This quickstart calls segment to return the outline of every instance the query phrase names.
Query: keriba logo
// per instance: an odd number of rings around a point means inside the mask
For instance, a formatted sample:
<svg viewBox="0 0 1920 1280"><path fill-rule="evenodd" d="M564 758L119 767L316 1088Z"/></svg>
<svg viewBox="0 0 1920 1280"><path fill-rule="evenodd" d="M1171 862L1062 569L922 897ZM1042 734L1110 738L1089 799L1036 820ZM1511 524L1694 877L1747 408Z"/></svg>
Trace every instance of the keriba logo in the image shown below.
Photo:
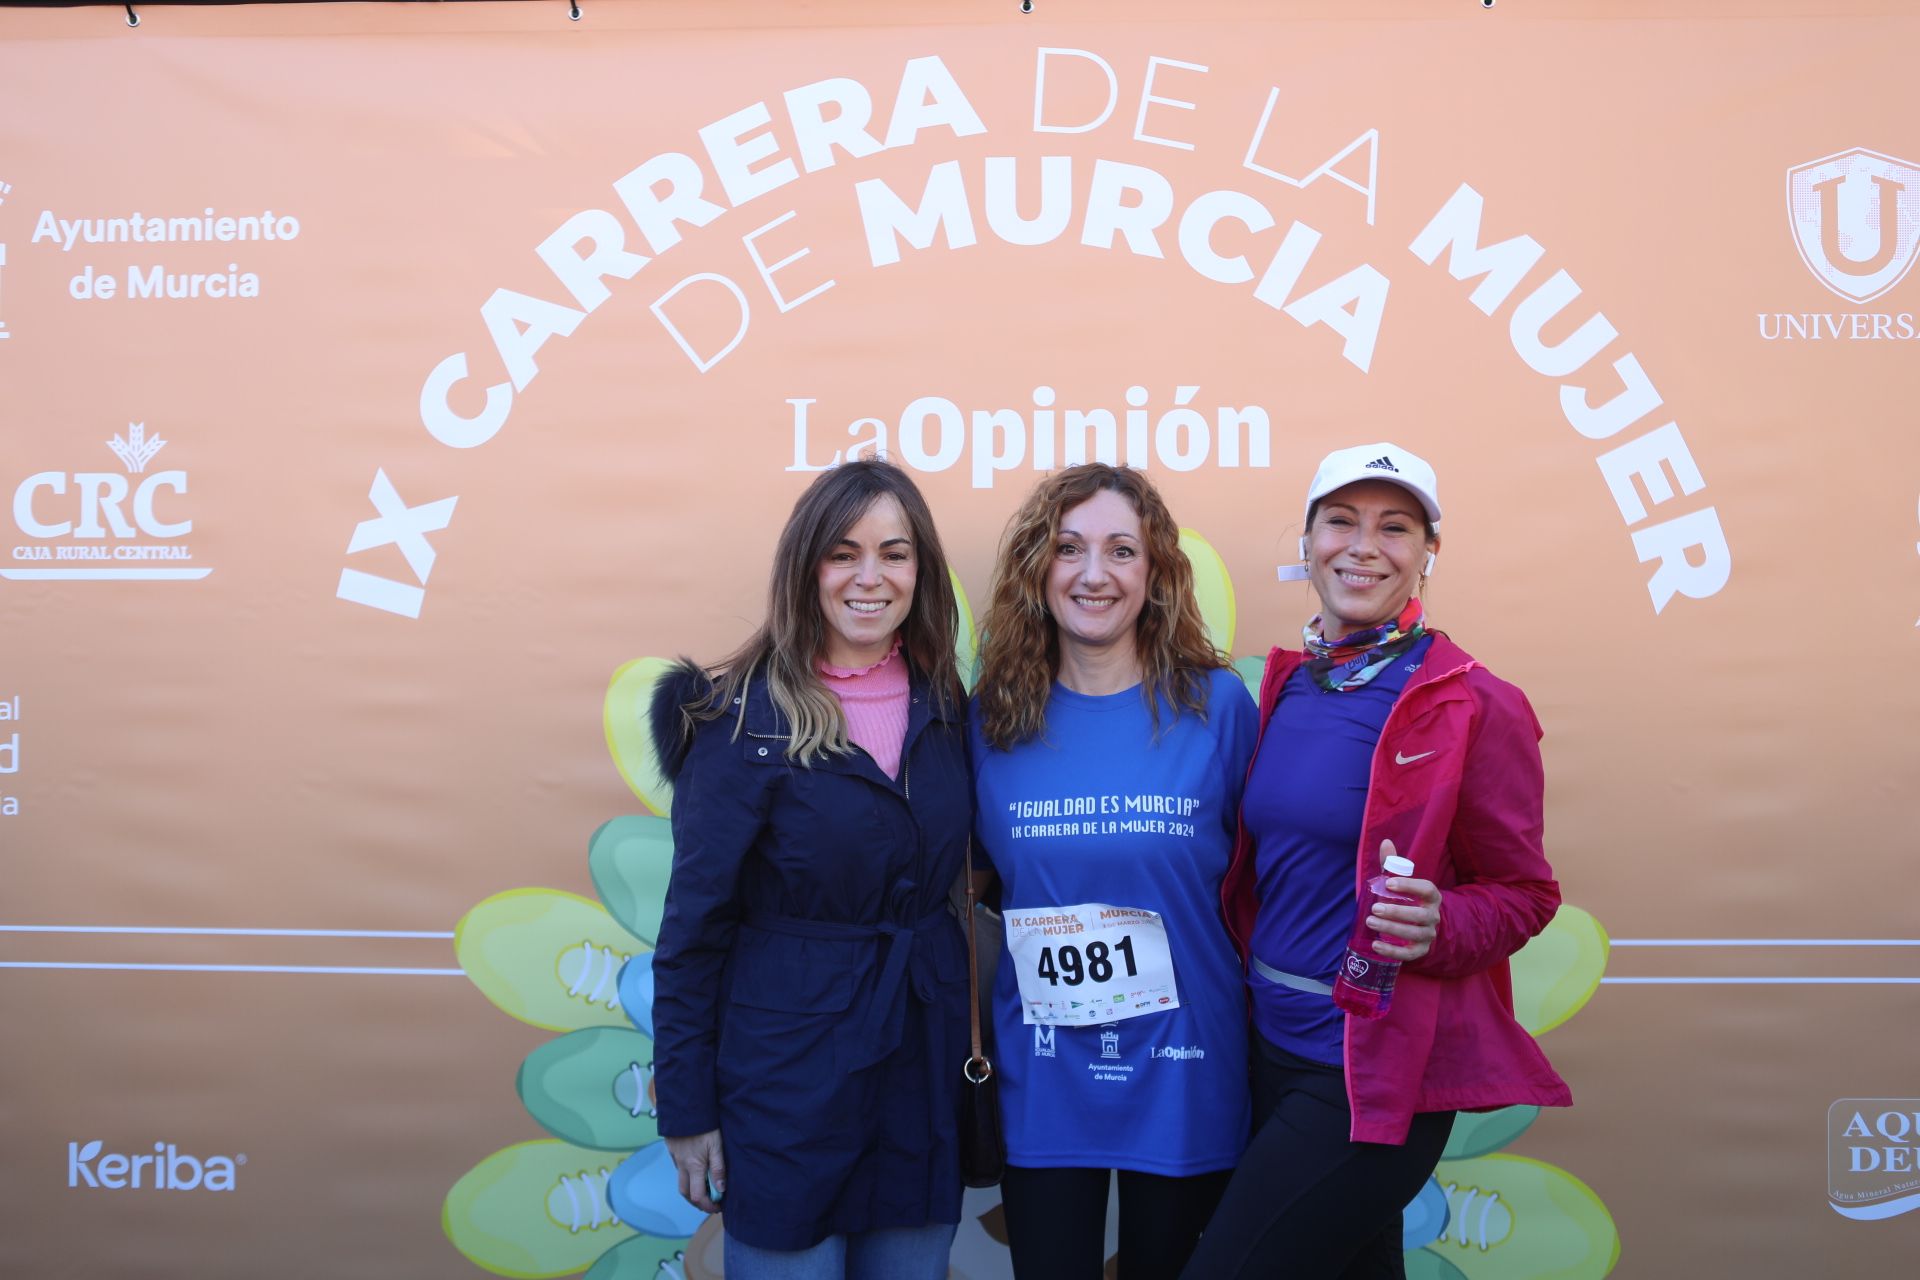
<svg viewBox="0 0 1920 1280"><path fill-rule="evenodd" d="M155 1142L150 1153L105 1152L102 1139L68 1143L67 1182L68 1187L110 1190L127 1189L235 1191L238 1166L246 1165L246 1154L197 1156L179 1151L173 1143Z"/></svg>

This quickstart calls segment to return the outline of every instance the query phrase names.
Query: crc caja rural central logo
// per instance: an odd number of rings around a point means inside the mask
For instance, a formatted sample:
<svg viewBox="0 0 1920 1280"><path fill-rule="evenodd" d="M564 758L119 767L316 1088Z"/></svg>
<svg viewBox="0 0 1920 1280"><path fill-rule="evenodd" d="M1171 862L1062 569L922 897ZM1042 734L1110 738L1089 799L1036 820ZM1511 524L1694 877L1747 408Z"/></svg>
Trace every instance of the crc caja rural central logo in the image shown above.
<svg viewBox="0 0 1920 1280"><path fill-rule="evenodd" d="M144 423L133 423L106 443L123 470L41 471L23 478L13 491L11 509L17 540L0 568L0 578L19 580L198 580L213 570L193 564L192 548L183 540L193 532L193 520L181 509L190 484L184 469L147 469L168 442L156 433L149 436Z"/></svg>

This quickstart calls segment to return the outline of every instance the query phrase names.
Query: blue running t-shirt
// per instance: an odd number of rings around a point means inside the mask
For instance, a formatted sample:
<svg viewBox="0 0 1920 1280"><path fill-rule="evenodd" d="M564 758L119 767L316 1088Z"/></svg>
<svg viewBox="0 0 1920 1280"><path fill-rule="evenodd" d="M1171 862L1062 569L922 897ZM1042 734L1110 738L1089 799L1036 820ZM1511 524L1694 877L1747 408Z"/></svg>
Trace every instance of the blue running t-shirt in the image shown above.
<svg viewBox="0 0 1920 1280"><path fill-rule="evenodd" d="M974 728L978 842L1002 880L1002 908L1012 911L1095 903L1156 912L1163 916L1180 1005L1100 1026L1025 1025L1013 962L1003 949L992 1000L1008 1160L1026 1167L1111 1167L1175 1176L1232 1168L1247 1139L1249 1119L1245 998L1240 964L1221 917L1220 890L1236 829L1238 805L1257 731L1257 710L1244 685L1230 669L1210 672L1208 717L1162 709L1160 737L1139 688L1095 697L1054 686L1042 737L1005 752L989 749Z"/></svg>

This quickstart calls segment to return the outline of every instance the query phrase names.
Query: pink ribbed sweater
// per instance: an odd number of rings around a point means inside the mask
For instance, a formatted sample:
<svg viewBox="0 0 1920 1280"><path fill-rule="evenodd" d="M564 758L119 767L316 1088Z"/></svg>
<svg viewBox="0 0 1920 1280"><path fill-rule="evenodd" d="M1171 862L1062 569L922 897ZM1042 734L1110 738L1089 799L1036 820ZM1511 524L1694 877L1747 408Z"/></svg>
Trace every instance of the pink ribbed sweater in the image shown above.
<svg viewBox="0 0 1920 1280"><path fill-rule="evenodd" d="M901 657L898 637L885 659L865 668L841 668L822 661L819 666L828 686L839 699L847 719L849 740L867 751L889 777L897 776L908 719L909 683L905 660Z"/></svg>

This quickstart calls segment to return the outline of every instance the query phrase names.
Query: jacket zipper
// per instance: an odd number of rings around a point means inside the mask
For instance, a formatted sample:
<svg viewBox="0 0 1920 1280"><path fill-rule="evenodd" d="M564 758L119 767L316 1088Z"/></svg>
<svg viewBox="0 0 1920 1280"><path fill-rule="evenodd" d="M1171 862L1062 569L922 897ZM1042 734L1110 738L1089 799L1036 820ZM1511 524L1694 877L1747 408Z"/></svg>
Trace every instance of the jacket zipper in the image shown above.
<svg viewBox="0 0 1920 1280"><path fill-rule="evenodd" d="M1369 768L1369 782L1366 801L1363 805L1361 845L1356 857L1356 901L1365 888L1366 844L1374 795L1374 769L1378 765L1381 746L1388 741L1393 724L1406 703L1406 689L1396 700L1383 724ZM1355 1097L1352 1067L1353 1056L1351 1039L1354 1020L1350 1015L1343 1023L1343 1075L1350 1115L1350 1141L1359 1117ZM1477 663L1470 661L1420 683L1413 691L1418 692L1464 674Z"/></svg>

